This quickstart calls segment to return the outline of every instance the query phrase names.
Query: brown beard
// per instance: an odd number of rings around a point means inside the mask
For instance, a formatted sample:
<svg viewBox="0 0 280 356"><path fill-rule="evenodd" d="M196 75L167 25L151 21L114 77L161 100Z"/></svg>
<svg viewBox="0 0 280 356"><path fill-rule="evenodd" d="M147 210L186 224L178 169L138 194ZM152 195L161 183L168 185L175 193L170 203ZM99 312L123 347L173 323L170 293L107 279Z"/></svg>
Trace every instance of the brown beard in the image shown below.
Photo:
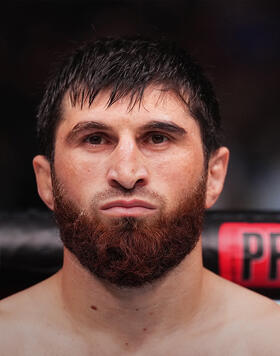
<svg viewBox="0 0 280 356"><path fill-rule="evenodd" d="M111 218L108 223L98 216L96 204L92 203L92 209L89 213L77 208L75 204L69 200L61 185L53 173L53 188L55 200L54 215L60 230L60 236L66 248L73 253L81 264L94 275L119 287L139 287L162 277L181 262L195 247L202 230L205 202L206 180L204 176L190 194L179 202L175 210L167 214L162 211L152 219L145 217L125 217ZM118 198L121 198L121 192L118 192ZM156 196L155 192L149 196ZM135 192L129 195L136 196ZM116 196L116 192L110 196Z"/></svg>

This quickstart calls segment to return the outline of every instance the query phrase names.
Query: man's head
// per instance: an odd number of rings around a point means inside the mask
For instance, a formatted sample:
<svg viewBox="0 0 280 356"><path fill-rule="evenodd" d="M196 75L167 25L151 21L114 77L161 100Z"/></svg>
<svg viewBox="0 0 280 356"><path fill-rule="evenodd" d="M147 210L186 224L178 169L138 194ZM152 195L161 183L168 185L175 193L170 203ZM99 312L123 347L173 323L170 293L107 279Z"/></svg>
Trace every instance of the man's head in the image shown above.
<svg viewBox="0 0 280 356"><path fill-rule="evenodd" d="M43 200L55 213L65 247L75 255L80 263L95 275L120 286L139 286L165 275L167 271L179 264L194 248L200 235L204 209L213 205L222 189L228 158L228 150L220 145L220 121L217 103L210 84L187 54L173 45L142 40L114 40L110 39L89 44L79 49L64 63L62 68L50 82L39 112L38 130L43 156L34 157L34 165L39 193Z"/></svg>

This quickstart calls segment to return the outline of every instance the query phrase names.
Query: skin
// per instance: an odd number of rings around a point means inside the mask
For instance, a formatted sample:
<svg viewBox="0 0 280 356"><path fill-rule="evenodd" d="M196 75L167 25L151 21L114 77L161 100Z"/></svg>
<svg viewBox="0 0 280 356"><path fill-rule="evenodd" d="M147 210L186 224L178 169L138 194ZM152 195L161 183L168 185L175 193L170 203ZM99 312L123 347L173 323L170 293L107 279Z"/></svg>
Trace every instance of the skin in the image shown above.
<svg viewBox="0 0 280 356"><path fill-rule="evenodd" d="M97 279L81 266L73 255L65 248L63 267L57 274L33 287L8 298L0 303L0 335L1 355L161 355L279 355L278 330L280 324L279 307L272 301L222 279L204 268L201 261L201 240L184 261L164 278L146 287L121 289ZM166 212L172 212L182 191L189 193L196 184L204 171L204 158L200 131L197 123L171 92L161 96L159 88L151 87L146 90L142 105L127 111L128 101L125 97L106 110L107 93L101 93L90 108L72 107L66 95L63 104L63 119L58 127L56 138L54 168L68 195L81 208L87 211L91 198L97 193L113 188L118 189L122 187L128 189L144 188L155 192L164 199ZM207 186L205 208L210 208L216 201L222 189L227 168L229 153L224 146L211 154L207 172ZM50 164L44 156L35 156L34 163L39 195L50 209L54 208ZM145 200L155 206L154 210L137 209L133 211L115 208L105 214L101 207L111 199L101 199L97 207L101 218L109 222L112 217L129 214L152 219L161 207L160 201L150 197ZM85 137L102 131L92 128L82 131L73 136L73 129L93 120L98 123L111 124L111 129L106 131L106 139L95 145ZM185 134L176 134L161 130L144 130L143 126L152 121L171 122L185 130ZM166 136L170 139L151 136L151 132ZM145 199L134 194L132 198Z"/></svg>

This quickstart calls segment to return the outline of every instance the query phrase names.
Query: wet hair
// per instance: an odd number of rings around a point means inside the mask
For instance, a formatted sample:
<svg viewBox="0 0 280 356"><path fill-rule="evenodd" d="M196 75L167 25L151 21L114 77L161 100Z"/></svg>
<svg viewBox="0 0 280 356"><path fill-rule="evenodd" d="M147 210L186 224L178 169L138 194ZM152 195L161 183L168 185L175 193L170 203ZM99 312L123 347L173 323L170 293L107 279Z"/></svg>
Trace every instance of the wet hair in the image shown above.
<svg viewBox="0 0 280 356"><path fill-rule="evenodd" d="M164 91L173 91L187 107L194 119L199 122L204 150L206 157L221 146L221 123L218 103L211 84L204 74L201 68L184 49L180 48L174 43L166 41L158 41L140 38L106 38L85 43L65 58L51 76L38 111L37 132L38 136L40 153L46 155L52 162L54 154L56 130L62 117L62 101L66 94L70 95L71 105L90 106L100 91L109 90L108 108L122 97L129 97L129 109L133 108L138 102L140 106L145 89L150 85L160 85Z"/></svg>

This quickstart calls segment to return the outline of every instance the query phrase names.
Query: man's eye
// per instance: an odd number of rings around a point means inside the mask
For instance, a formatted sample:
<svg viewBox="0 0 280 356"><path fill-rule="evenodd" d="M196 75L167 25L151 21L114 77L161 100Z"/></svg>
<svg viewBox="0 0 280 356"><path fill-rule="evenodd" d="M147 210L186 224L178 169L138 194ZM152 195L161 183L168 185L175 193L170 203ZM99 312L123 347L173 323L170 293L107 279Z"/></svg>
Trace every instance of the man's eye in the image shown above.
<svg viewBox="0 0 280 356"><path fill-rule="evenodd" d="M152 134L150 137L150 141L154 144L160 144L164 142L168 141L168 137L164 136L166 135L158 134Z"/></svg>
<svg viewBox="0 0 280 356"><path fill-rule="evenodd" d="M94 145L98 145L104 143L102 142L104 139L102 136L98 135L90 135L92 136L88 136L85 141L90 144Z"/></svg>

